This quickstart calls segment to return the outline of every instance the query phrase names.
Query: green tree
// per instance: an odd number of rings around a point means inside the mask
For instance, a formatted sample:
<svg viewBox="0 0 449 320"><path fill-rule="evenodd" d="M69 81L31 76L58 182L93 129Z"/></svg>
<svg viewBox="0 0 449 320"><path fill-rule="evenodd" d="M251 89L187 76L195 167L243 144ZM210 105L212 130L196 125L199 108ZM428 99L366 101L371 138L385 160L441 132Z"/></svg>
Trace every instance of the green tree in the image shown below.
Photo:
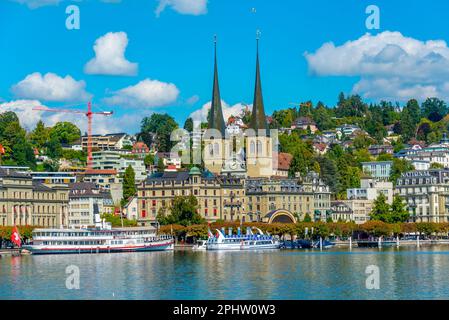
<svg viewBox="0 0 449 320"><path fill-rule="evenodd" d="M430 121L435 122L439 121L448 113L448 109L446 104L444 101L437 98L428 98L423 102L421 107L422 113L422 115L430 120Z"/></svg>
<svg viewBox="0 0 449 320"><path fill-rule="evenodd" d="M45 145L47 151L46 154L52 159L58 159L62 157L63 151L60 141L55 137L57 136L52 136L51 138Z"/></svg>
<svg viewBox="0 0 449 320"><path fill-rule="evenodd" d="M190 116L189 118L187 118L184 124L184 129L188 131L188 132L192 132L193 130L193 120Z"/></svg>
<svg viewBox="0 0 449 320"><path fill-rule="evenodd" d="M179 127L174 118L167 114L163 114L153 113L150 117L146 117L142 120L141 125L141 131L142 137L147 145L151 145L151 141L147 141L144 139L148 139L148 135L144 134L155 134L156 138L155 142L157 146L158 152L169 152L172 148L176 142L170 140L170 138L172 131Z"/></svg>
<svg viewBox="0 0 449 320"><path fill-rule="evenodd" d="M335 123L332 118L333 114L331 110L324 106L323 102L318 102L316 107L313 111L313 118L319 130L322 131L331 129L335 128Z"/></svg>
<svg viewBox="0 0 449 320"><path fill-rule="evenodd" d="M101 215L102 220L104 218L106 222L107 222L111 223L112 227L121 227L123 222L123 226L126 227L136 227L137 225L137 221L135 220L129 220L125 218L121 218L120 215L108 214L105 214Z"/></svg>
<svg viewBox="0 0 449 320"><path fill-rule="evenodd" d="M158 158L158 160L157 167L159 172L163 172L165 169L165 167L164 162L162 158Z"/></svg>
<svg viewBox="0 0 449 320"><path fill-rule="evenodd" d="M25 138L21 137L21 138L16 139L12 149L13 159L17 165L22 166L27 166L33 169L35 168L36 164L35 156L32 147L29 142L26 141Z"/></svg>
<svg viewBox="0 0 449 320"><path fill-rule="evenodd" d="M402 199L399 195L395 195L393 201L391 208L391 217L389 221L387 222L392 223L401 223L406 222L409 218L409 213L406 209L406 207Z"/></svg>
<svg viewBox="0 0 449 320"><path fill-rule="evenodd" d="M144 159L144 163L146 167L153 165L154 165L155 158L153 154L147 154Z"/></svg>
<svg viewBox="0 0 449 320"><path fill-rule="evenodd" d="M327 157L320 156L315 158L316 162L319 164L320 174L321 179L330 187L331 191L335 193L339 190L340 186L339 180L337 179L336 178L338 174L338 169L335 161L332 160Z"/></svg>
<svg viewBox="0 0 449 320"><path fill-rule="evenodd" d="M380 193L377 198L374 202L374 205L370 215L372 221L373 220L378 220L384 222L388 222L390 219L390 207L388 203L386 202L386 198L384 194Z"/></svg>
<svg viewBox="0 0 449 320"><path fill-rule="evenodd" d="M54 139L58 140L61 144L70 144L80 139L81 135L81 131L80 130L77 126L70 122L58 122L51 128L49 133L50 139Z"/></svg>
<svg viewBox="0 0 449 320"><path fill-rule="evenodd" d="M28 166L34 169L36 164L33 148L26 138L26 131L21 126L17 115L13 112L5 112L0 115L0 142L5 149L5 153L2 157L3 162L13 165Z"/></svg>
<svg viewBox="0 0 449 320"><path fill-rule="evenodd" d="M421 118L421 111L418 103L416 99L412 99L408 101L403 111L405 111L406 110L410 115L412 119L412 123L416 126L416 124L418 124Z"/></svg>
<svg viewBox="0 0 449 320"><path fill-rule="evenodd" d="M433 162L430 165L430 169L442 169L445 167L442 164Z"/></svg>
<svg viewBox="0 0 449 320"><path fill-rule="evenodd" d="M35 128L29 135L29 139L33 146L38 147L36 148L41 148L48 142L49 138L49 128L46 128L44 122L41 120L39 120Z"/></svg>
<svg viewBox="0 0 449 320"><path fill-rule="evenodd" d="M135 173L131 165L129 165L125 171L123 179L123 195L122 204L127 202L125 201L127 201L129 197L133 196L136 194L137 190L135 182Z"/></svg>
<svg viewBox="0 0 449 320"><path fill-rule="evenodd" d="M205 221L197 212L198 206L198 202L196 198L192 195L190 196L176 196L173 200L173 204L171 208L171 215L164 215L159 213L157 217L158 222L162 225L175 224L186 226L204 223Z"/></svg>
<svg viewBox="0 0 449 320"><path fill-rule="evenodd" d="M390 177L390 181L396 184L397 179L402 175L400 174L410 171L414 170L414 168L412 164L408 161L404 159L394 158L391 172Z"/></svg>
<svg viewBox="0 0 449 320"><path fill-rule="evenodd" d="M306 213L304 217L303 223L304 222L312 222L312 219L309 213Z"/></svg>

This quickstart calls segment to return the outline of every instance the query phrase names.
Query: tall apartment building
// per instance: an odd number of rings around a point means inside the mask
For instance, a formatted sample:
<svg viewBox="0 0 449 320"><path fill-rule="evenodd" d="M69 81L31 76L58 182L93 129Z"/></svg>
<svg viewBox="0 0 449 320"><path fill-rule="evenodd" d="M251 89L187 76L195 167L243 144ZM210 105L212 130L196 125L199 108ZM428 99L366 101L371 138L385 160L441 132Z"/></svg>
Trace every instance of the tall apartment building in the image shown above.
<svg viewBox="0 0 449 320"><path fill-rule="evenodd" d="M374 203L374 201L361 198L357 198L359 199L344 200L340 201L346 204L350 209L352 212L353 221L357 224L362 224L370 220L370 215L372 211Z"/></svg>
<svg viewBox="0 0 449 320"><path fill-rule="evenodd" d="M0 225L4 226L23 225L28 225L48 227L59 227L67 224L68 208L69 197L68 196L69 190L67 185L60 185L49 187L32 179L31 175L26 173L20 173L16 171L8 169L0 168Z"/></svg>
<svg viewBox="0 0 449 320"><path fill-rule="evenodd" d="M314 210L314 195L311 191L306 193L303 186L299 183L298 179L275 179L255 178L246 180L247 209L250 215L255 216L257 221L262 221L264 216L269 212L280 209L287 210L295 214L299 215L302 220L307 213L313 218Z"/></svg>
<svg viewBox="0 0 449 320"><path fill-rule="evenodd" d="M143 160L138 160L126 158L122 157L118 152L112 151L103 151L99 152L94 152L92 156L93 165L92 165L94 170L115 170L119 175L123 175L128 166L132 167L135 173L135 178L137 182L142 181L146 179L147 175L146 168Z"/></svg>
<svg viewBox="0 0 449 320"><path fill-rule="evenodd" d="M396 192L404 201L410 214L410 222L449 222L449 216L448 208L449 204L449 169L433 169L435 170L415 171L407 172L403 174L398 178L396 186Z"/></svg>
<svg viewBox="0 0 449 320"><path fill-rule="evenodd" d="M362 162L362 171L366 174L379 181L389 181L392 169L393 163L392 161L374 161L372 162Z"/></svg>
<svg viewBox="0 0 449 320"><path fill-rule="evenodd" d="M105 208L105 203L108 204L109 200L106 194L101 192L94 183L80 182L82 183L74 183L69 185L70 190L69 197L69 212L68 223L69 227L73 227L90 226L94 225L94 212L97 212L101 214L106 213L111 213L109 208Z"/></svg>
<svg viewBox="0 0 449 320"><path fill-rule="evenodd" d="M440 144L422 148L420 145L416 145L411 148L402 150L396 154L396 157L414 162L415 161L426 162L430 164L435 163L439 164L446 168L449 168L449 147L445 144Z"/></svg>
<svg viewBox="0 0 449 320"><path fill-rule="evenodd" d="M301 177L301 182L306 192L313 193L314 201L314 220L317 221L326 221L326 220L330 213L331 205L331 194L330 187L324 183L324 181L320 178L318 173L311 171L302 178Z"/></svg>
<svg viewBox="0 0 449 320"><path fill-rule="evenodd" d="M393 200L393 182L379 181L373 178L362 177L360 181L361 181L361 188L355 188L347 189L347 199L350 200L357 199L372 200L372 201L376 200L379 195L382 194L385 196L387 203L392 204Z"/></svg>
<svg viewBox="0 0 449 320"><path fill-rule="evenodd" d="M92 141L92 146L93 150L111 150L122 149L126 146L131 146L133 145L132 141L129 136L125 133L112 133L114 134L96 135L91 135ZM82 149L87 150L88 142L88 136L81 136L81 143Z"/></svg>
<svg viewBox="0 0 449 320"><path fill-rule="evenodd" d="M123 196L123 178L120 177L115 169L97 170L99 169L90 169L78 174L81 178L82 182L90 182L95 184L99 188L110 193L113 201L116 205L119 204Z"/></svg>
<svg viewBox="0 0 449 320"><path fill-rule="evenodd" d="M284 179L268 178L246 179L247 208L249 216L252 214L257 216L260 221L264 216L271 211L280 209L287 210L302 220L307 213L316 221L323 220L325 221L328 214L330 214L331 201L331 193L328 186L314 173L310 173L300 180L296 179Z"/></svg>
<svg viewBox="0 0 449 320"><path fill-rule="evenodd" d="M199 168L194 167L189 172L185 171L176 172L158 172L149 177L142 183L138 187L138 220L139 224L143 225L155 223L158 212L167 215L171 213L171 207L176 196L195 196L198 202L198 213L208 221L214 221L219 219L226 220L246 220L244 201L245 192L243 180L232 177L218 177L206 172L200 172Z"/></svg>

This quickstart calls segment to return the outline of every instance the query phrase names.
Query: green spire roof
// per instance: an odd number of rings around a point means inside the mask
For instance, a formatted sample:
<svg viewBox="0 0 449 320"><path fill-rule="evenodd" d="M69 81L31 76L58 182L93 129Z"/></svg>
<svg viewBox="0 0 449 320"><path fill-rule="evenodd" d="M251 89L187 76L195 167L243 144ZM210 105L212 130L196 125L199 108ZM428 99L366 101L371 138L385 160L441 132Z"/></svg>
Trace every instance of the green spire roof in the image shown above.
<svg viewBox="0 0 449 320"><path fill-rule="evenodd" d="M224 122L222 107L219 86L218 75L217 60L216 39L214 42L214 70L213 89L211 105L210 116L208 120L208 129L216 129L222 134L223 138L226 132L225 121Z"/></svg>
<svg viewBox="0 0 449 320"><path fill-rule="evenodd" d="M250 128L255 130L257 135L259 129L265 129L268 137L269 132L265 114L264 107L261 81L260 77L259 54L259 40L257 37L257 42L256 65L256 73L255 88L253 106L250 125Z"/></svg>
<svg viewBox="0 0 449 320"><path fill-rule="evenodd" d="M189 172L189 175L201 175L201 172L199 168L195 166L191 168Z"/></svg>

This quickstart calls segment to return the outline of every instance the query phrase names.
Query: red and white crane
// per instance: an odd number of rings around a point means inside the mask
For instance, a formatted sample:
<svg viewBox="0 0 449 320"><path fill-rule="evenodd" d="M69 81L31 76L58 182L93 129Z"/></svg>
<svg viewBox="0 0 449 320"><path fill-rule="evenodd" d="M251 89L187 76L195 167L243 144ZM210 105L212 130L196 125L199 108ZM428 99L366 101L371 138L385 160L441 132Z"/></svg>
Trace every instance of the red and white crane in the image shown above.
<svg viewBox="0 0 449 320"><path fill-rule="evenodd" d="M91 102L88 102L87 112L82 110L60 109L55 109L42 106L37 106L32 109L36 111L41 111L61 113L65 113L84 114L88 119L88 143L87 147L88 151L87 160L87 169L92 169L92 121L93 115L111 116L113 113L113 111L92 112L92 107Z"/></svg>

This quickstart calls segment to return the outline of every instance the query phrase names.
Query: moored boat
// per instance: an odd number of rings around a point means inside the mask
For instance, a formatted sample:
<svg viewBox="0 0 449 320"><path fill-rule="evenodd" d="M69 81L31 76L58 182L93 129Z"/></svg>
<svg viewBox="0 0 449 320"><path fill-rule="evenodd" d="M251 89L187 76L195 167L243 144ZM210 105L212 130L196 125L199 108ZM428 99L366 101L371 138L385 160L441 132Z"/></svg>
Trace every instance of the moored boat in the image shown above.
<svg viewBox="0 0 449 320"><path fill-rule="evenodd" d="M247 228L247 233L241 235L239 231L238 234L232 234L231 228L227 236L224 231L224 229L221 231L217 229L216 232L217 232L215 236L209 231L209 237L206 246L207 250L255 250L278 249L280 248L280 244L278 240L269 235L265 235L259 228L255 228L258 232L258 234L254 235L251 230L252 229Z"/></svg>
<svg viewBox="0 0 449 320"><path fill-rule="evenodd" d="M33 242L22 247L34 254L49 254L92 253L130 252L147 251L152 251L173 250L174 243L172 237L166 236L157 236L154 227L132 227L134 228L104 229L90 228L82 229L35 229L33 232Z"/></svg>
<svg viewBox="0 0 449 320"><path fill-rule="evenodd" d="M96 216L96 224L94 228L88 228L34 229L32 235L33 241L22 248L34 254L65 254L131 252L174 250L174 239L170 236L158 236L155 228L151 226L145 227L112 228L110 224L100 220L99 216Z"/></svg>
<svg viewBox="0 0 449 320"><path fill-rule="evenodd" d="M192 247L192 250L201 251L207 250L206 249L206 245L207 241L205 240L198 240L196 244Z"/></svg>

